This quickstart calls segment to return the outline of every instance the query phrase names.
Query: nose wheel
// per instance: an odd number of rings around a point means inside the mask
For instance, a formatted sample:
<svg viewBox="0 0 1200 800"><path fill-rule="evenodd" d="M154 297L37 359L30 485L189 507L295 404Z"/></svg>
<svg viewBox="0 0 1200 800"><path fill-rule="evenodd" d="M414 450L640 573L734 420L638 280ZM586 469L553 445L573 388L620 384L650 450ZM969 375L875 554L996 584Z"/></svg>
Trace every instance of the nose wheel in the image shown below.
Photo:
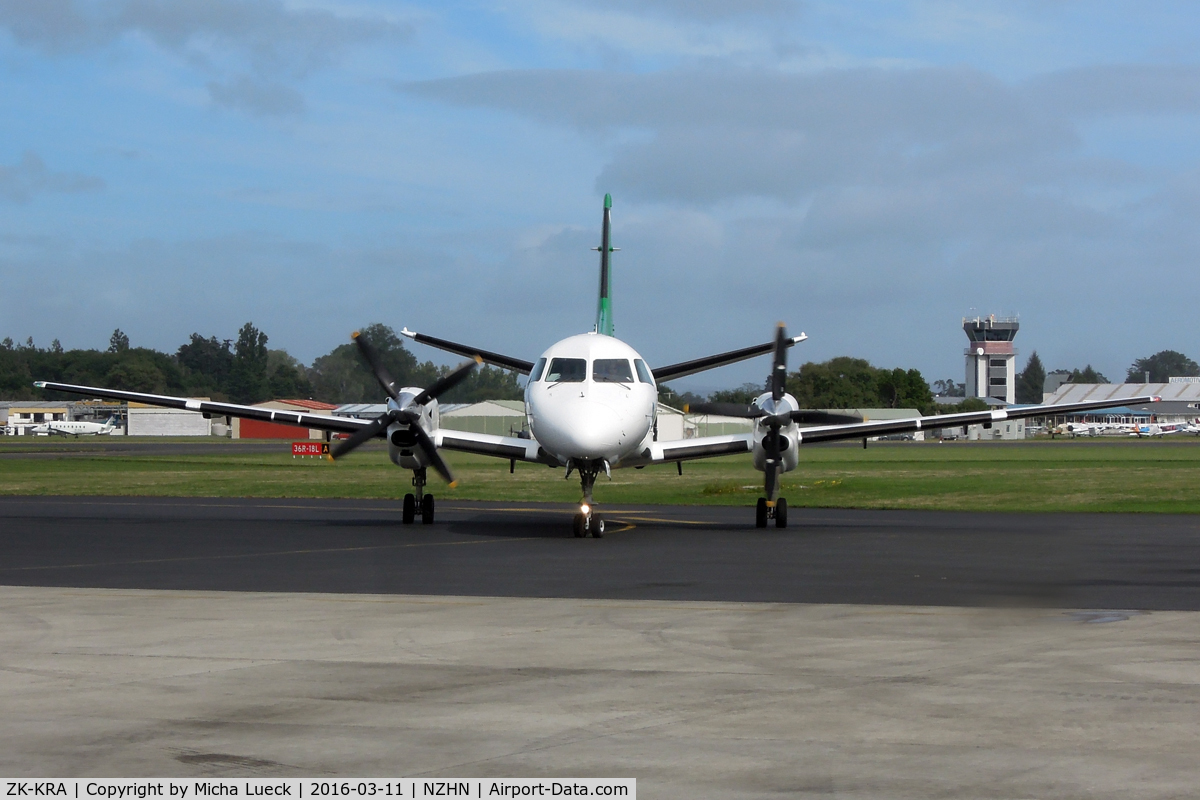
<svg viewBox="0 0 1200 800"><path fill-rule="evenodd" d="M576 538L584 538L590 535L594 538L603 538L605 530L605 521L601 516L593 511L587 513L579 512L573 517L573 533Z"/></svg>
<svg viewBox="0 0 1200 800"><path fill-rule="evenodd" d="M583 497L579 512L573 516L573 533L576 538L583 538L590 535L594 538L603 538L605 531L605 523L603 517L596 513L593 506L592 495L594 484L601 467L593 464L577 467L580 475Z"/></svg>
<svg viewBox="0 0 1200 800"><path fill-rule="evenodd" d="M756 528L767 528L769 520L774 520L776 528L787 528L787 502L785 498L779 497L772 504L765 498L759 498L756 508Z"/></svg>

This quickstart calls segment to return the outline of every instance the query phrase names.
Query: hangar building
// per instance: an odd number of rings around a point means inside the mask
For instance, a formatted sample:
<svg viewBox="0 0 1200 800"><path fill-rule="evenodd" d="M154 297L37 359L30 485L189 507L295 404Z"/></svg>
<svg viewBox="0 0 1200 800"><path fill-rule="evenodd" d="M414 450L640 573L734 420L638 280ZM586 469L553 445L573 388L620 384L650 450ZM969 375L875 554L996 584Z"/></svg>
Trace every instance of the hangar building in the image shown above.
<svg viewBox="0 0 1200 800"><path fill-rule="evenodd" d="M300 438L325 439L326 433L316 429L305 429L285 424L238 418L231 418L229 423L231 430L231 439L280 439L291 440ZM332 415L339 406L318 401L302 399L276 400L253 404L257 408L314 414Z"/></svg>
<svg viewBox="0 0 1200 800"><path fill-rule="evenodd" d="M49 401L7 401L0 404L0 421L3 425L3 432L7 435L27 435L29 429L49 421L64 421L69 419L69 404Z"/></svg>
<svg viewBox="0 0 1200 800"><path fill-rule="evenodd" d="M127 414L127 434L132 436L211 436L211 421L199 413L185 410L152 406L134 402L129 402ZM194 398L206 400L209 398Z"/></svg>
<svg viewBox="0 0 1200 800"><path fill-rule="evenodd" d="M1127 422L1144 421L1144 415L1148 412L1153 415L1155 422L1185 422L1200 419L1200 383L1171 378L1169 383L1080 384L1064 383L1053 392L1044 396L1043 403L1052 405L1097 400L1118 400L1131 397L1150 395L1161 397L1161 402L1105 410L1086 415L1094 421ZM1119 419L1127 415L1130 419Z"/></svg>

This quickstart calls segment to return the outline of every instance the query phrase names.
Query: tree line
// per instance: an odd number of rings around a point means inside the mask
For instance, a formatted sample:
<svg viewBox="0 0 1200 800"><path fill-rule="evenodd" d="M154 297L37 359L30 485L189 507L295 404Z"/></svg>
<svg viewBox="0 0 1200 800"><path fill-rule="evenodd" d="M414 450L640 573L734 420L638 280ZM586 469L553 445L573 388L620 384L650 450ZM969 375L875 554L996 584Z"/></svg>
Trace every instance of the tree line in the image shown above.
<svg viewBox="0 0 1200 800"><path fill-rule="evenodd" d="M7 399L49 399L53 395L32 387L34 379L152 393L210 397L215 400L252 404L271 399L312 399L331 403L382 402L383 391L353 344L340 345L307 366L283 350L268 348L269 336L248 321L233 339L194 334L172 354L130 345L129 337L119 329L113 332L107 350L65 350L56 338L47 349L36 346L31 338L18 345L9 337L0 342L0 397ZM391 327L376 323L361 329L398 385L426 387L452 368L418 361ZM443 402L473 402L485 399L519 399L523 394L515 373L484 366L473 371L469 378L442 397Z"/></svg>
<svg viewBox="0 0 1200 800"><path fill-rule="evenodd" d="M915 408L926 414L934 414L937 408L929 385L918 369L890 369L875 367L864 359L842 356L823 362L807 362L786 376L786 390L795 397L802 408ZM675 407L703 401L748 404L767 390L764 384L748 383L734 389L717 391L704 398L691 393L677 394L660 387L660 400Z"/></svg>

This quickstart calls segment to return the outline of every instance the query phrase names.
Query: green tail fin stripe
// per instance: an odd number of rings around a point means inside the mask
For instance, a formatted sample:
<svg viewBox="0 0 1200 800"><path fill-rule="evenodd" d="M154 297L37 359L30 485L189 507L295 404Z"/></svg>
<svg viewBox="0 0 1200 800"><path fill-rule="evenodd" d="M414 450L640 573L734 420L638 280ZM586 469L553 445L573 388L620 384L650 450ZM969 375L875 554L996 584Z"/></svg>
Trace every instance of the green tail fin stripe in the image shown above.
<svg viewBox="0 0 1200 800"><path fill-rule="evenodd" d="M601 255L600 284L596 328L597 333L610 336L614 336L614 329L611 298L612 283L611 270L611 255L617 248L612 247L610 231L612 198L610 194L606 194L604 200L604 208L602 224L602 239L601 246L595 249L599 250Z"/></svg>

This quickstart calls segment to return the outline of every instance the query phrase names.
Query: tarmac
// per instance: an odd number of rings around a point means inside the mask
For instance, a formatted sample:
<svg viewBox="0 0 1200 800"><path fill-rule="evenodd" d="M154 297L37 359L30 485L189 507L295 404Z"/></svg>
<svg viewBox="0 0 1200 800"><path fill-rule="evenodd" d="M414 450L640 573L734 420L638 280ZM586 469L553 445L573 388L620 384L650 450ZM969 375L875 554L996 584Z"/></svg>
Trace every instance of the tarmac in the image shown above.
<svg viewBox="0 0 1200 800"><path fill-rule="evenodd" d="M1194 752L1200 726L1200 530L1193 516L962 514L794 510L788 530L753 529L749 509L607 508L610 534L601 540L571 538L568 507L443 502L434 526L400 526L398 504L378 501L193 500L120 498L1 498L0 526L0 777L189 776L636 777L641 797L1192 797L1200 778Z"/></svg>

